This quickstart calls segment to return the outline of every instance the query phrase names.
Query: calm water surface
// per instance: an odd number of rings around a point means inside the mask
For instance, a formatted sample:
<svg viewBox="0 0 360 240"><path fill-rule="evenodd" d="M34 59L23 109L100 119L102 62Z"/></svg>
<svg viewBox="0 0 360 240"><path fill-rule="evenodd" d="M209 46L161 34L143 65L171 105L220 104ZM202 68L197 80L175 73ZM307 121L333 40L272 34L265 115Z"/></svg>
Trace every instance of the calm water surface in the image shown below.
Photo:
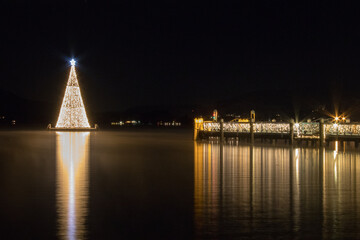
<svg viewBox="0 0 360 240"><path fill-rule="evenodd" d="M222 146L215 142L192 142L192 131L135 130L118 132L61 133L42 131L0 132L0 227L2 239L116 239L124 238L185 239L193 238L202 239L232 238L251 239L277 238L281 239L360 238L360 151L348 146L333 145L325 149L316 148L263 145L250 146L244 143L227 143Z"/></svg>

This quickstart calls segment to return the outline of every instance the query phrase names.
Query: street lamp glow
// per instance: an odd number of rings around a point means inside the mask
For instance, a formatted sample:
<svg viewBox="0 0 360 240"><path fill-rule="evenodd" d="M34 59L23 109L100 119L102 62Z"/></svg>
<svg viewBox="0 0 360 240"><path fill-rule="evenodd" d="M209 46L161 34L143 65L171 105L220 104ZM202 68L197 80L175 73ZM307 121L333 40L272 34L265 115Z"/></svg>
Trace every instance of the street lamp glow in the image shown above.
<svg viewBox="0 0 360 240"><path fill-rule="evenodd" d="M71 66L75 66L76 61L73 59L70 61L71 65Z"/></svg>
<svg viewBox="0 0 360 240"><path fill-rule="evenodd" d="M339 117L335 117L335 121L338 121L339 119Z"/></svg>

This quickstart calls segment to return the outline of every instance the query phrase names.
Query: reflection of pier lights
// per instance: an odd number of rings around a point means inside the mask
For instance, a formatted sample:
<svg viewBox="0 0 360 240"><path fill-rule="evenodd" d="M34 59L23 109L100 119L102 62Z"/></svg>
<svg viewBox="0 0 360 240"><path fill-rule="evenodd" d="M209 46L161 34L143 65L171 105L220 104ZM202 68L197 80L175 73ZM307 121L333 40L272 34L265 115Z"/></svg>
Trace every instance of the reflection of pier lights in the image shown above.
<svg viewBox="0 0 360 240"><path fill-rule="evenodd" d="M248 234L257 228L256 216L264 211L269 213L275 210L277 202L267 200L271 199L279 199L277 200L289 199L289 188L277 188L274 186L277 182L282 181L288 185L289 174L288 149L278 148L270 148L266 154L263 153L263 148L250 145L240 146L229 144L202 142L194 142L194 208L195 228L197 232L205 230L208 226L216 226L230 215L236 218L240 221L245 218L249 220ZM289 208L291 204L287 200L281 203L283 208ZM283 211L279 209L275 213L282 217ZM295 212L300 208L297 208L299 201L296 199ZM211 231L215 233L223 230L216 228ZM298 184L295 182L291 187L298 187ZM229 209L234 209L234 212L229 213ZM298 198L298 193L293 196Z"/></svg>
<svg viewBox="0 0 360 240"><path fill-rule="evenodd" d="M231 230L236 229L238 236L246 236L258 230L265 232L269 230L271 235L277 231L273 226L282 226L281 232L288 232L290 237L297 238L311 237L318 238L337 238L340 233L348 229L348 224L354 224L353 219L357 219L360 214L357 208L360 204L358 196L359 169L357 162L360 154L356 151L338 152L334 160L333 150L323 148L261 147L245 145L239 145L223 144L223 150L219 149L220 144L210 144L202 142L194 142L195 157L194 187L195 232L200 234L203 238L215 238L219 236L226 238ZM310 235L315 232L310 231L306 236L301 234L309 230L314 228L319 235ZM271 228L258 222L259 215ZM265 235L258 235L254 238L260 238ZM208 167L208 162L212 163L211 168ZM335 161L337 166L335 171Z"/></svg>
<svg viewBox="0 0 360 240"><path fill-rule="evenodd" d="M56 132L57 165L57 188L56 192L58 220L58 233L60 238L71 239L84 239L86 234L85 223L85 218L87 214L88 188L88 154L89 132Z"/></svg>
<svg viewBox="0 0 360 240"><path fill-rule="evenodd" d="M324 170L325 160L325 149L322 145L320 149L319 147L319 160L318 158L319 166L319 171L318 169L319 174L318 179L319 177L319 182L318 186L319 190L318 191L320 196L319 197L319 209L321 209L320 214L320 219L322 223L323 226L324 224L324 210L325 212L324 203L324 184L325 173L326 171Z"/></svg>
<svg viewBox="0 0 360 240"><path fill-rule="evenodd" d="M250 178L249 184L250 186L249 195L250 209L250 213L251 221L253 221L254 217L254 179L254 151L252 143L249 148L249 156L250 166L249 170ZM251 232L253 232L253 226L251 223Z"/></svg>
<svg viewBox="0 0 360 240"><path fill-rule="evenodd" d="M299 148L293 149L293 147L292 146L289 150L289 208L289 212L290 216L289 217L291 220L291 228L294 229L298 227L299 225L299 220L300 204L299 197L300 193L299 184L299 154L300 156ZM295 175L294 173L295 170Z"/></svg>

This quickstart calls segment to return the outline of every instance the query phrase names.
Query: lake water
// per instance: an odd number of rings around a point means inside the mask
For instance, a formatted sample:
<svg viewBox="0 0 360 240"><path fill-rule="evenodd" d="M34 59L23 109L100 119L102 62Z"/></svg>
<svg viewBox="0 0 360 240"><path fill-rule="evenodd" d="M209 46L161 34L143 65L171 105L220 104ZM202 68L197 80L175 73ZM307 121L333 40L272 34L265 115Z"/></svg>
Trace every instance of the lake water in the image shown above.
<svg viewBox="0 0 360 240"><path fill-rule="evenodd" d="M360 161L360 151L350 146L331 145L325 149L266 144L251 146L245 143L230 142L220 146L217 142L193 142L191 130L127 130L129 131L78 133L35 131L17 131L0 132L0 227L2 239L118 239L122 238L183 239L203 239L232 238L252 239L277 238L283 239L360 238Z"/></svg>

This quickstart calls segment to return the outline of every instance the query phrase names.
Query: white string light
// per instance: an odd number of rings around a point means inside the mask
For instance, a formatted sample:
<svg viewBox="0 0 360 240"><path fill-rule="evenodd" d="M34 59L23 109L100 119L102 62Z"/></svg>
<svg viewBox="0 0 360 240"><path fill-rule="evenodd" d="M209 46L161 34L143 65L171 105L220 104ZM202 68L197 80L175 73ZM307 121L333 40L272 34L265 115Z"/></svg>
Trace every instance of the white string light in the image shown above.
<svg viewBox="0 0 360 240"><path fill-rule="evenodd" d="M340 124L336 123L334 124L325 124L325 135L360 135L360 124ZM258 122L254 124L254 133L273 133L290 134L290 123L278 123L262 122ZM297 123L293 125L294 133L297 137L306 136L318 136L320 133L320 124L316 122L314 123ZM223 124L223 128L224 132L250 133L250 123L244 123L228 122ZM202 122L203 130L210 132L220 132L220 123L216 122Z"/></svg>
<svg viewBox="0 0 360 240"><path fill-rule="evenodd" d="M81 95L80 89L76 74L75 67L75 61L73 58L70 62L71 64L71 68L69 78L68 80L64 98L62 104L56 127L57 128L75 129L80 128L90 128L90 127Z"/></svg>

